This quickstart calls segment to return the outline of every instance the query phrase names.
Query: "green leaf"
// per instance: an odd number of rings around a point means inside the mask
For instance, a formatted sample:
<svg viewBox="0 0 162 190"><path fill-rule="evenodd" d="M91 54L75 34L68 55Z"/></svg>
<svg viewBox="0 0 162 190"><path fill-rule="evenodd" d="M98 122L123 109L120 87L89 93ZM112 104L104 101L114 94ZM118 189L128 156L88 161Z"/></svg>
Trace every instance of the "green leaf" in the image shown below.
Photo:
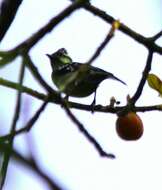
<svg viewBox="0 0 162 190"><path fill-rule="evenodd" d="M148 74L147 80L148 84L150 87L158 92L161 97L162 95L162 81L161 80L157 75L153 74Z"/></svg>

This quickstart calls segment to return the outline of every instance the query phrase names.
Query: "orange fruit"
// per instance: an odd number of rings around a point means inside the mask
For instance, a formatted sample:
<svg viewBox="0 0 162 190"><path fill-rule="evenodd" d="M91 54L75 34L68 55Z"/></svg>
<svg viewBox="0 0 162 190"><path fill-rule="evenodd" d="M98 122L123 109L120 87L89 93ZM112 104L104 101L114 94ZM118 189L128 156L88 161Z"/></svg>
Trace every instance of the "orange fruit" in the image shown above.
<svg viewBox="0 0 162 190"><path fill-rule="evenodd" d="M138 140L142 135L144 130L142 121L139 116L135 113L134 112L130 112L125 115L121 116L118 117L116 121L116 129L117 133L119 136L120 137L125 140Z"/></svg>

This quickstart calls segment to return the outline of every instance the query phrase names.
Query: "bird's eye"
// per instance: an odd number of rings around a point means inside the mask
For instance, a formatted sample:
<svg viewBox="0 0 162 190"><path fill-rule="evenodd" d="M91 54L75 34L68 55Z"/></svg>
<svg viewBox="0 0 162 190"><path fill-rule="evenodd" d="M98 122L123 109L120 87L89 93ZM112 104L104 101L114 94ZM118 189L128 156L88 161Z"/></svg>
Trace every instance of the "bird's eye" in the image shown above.
<svg viewBox="0 0 162 190"><path fill-rule="evenodd" d="M60 48L58 52L60 56L61 55L67 54L67 50L65 48L61 48L61 50Z"/></svg>

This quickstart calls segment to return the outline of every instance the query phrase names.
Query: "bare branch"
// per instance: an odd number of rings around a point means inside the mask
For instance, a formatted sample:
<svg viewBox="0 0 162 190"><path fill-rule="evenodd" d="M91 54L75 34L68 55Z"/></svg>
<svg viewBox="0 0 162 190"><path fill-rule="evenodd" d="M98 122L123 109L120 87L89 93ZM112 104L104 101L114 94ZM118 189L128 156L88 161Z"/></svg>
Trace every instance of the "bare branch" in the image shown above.
<svg viewBox="0 0 162 190"><path fill-rule="evenodd" d="M126 106L117 106L113 107L108 105L109 106L97 105L94 107L94 111L96 112L111 113L116 113L123 109ZM21 88L22 92L27 94L38 99L43 101L47 98L46 94L41 93L34 90L25 86L21 86ZM162 111L162 106L160 105L147 105L149 106L133 107L133 110L137 112L150 111ZM71 108L77 109L85 111L92 111L92 109L91 105L83 104L75 102L68 101L68 107ZM19 84L12 82L2 78L0 78L0 85L2 85L6 87L13 88L11 89L19 90L20 88ZM55 97L51 97L49 100L50 103L61 104L61 102L56 100Z"/></svg>
<svg viewBox="0 0 162 190"><path fill-rule="evenodd" d="M0 7L0 41L2 40L10 26L12 22L13 21L19 7L22 2L22 0L3 0Z"/></svg>
<svg viewBox="0 0 162 190"><path fill-rule="evenodd" d="M52 88L52 87L49 86L43 78L34 64L31 59L29 55L27 54L23 54L23 57L25 61L26 66L29 68L32 74L42 87L44 87L47 91L47 92L55 94L55 92Z"/></svg>
<svg viewBox="0 0 162 190"><path fill-rule="evenodd" d="M151 50L150 49L148 55L146 65L144 69L142 77L138 87L135 93L131 99L129 103L133 104L134 105L135 103L141 95L143 90L143 88L145 84L147 77L148 74L151 69L151 67L153 56L153 51Z"/></svg>
<svg viewBox="0 0 162 190"><path fill-rule="evenodd" d="M38 31L30 37L15 48L18 52L19 50L21 51L23 50L28 51L42 38L56 26L63 20L69 16L76 10L82 7L87 2L85 1L76 1L70 5L66 8L59 14L58 15L51 19L51 21L44 26Z"/></svg>
<svg viewBox="0 0 162 190"><path fill-rule="evenodd" d="M92 56L89 60L89 61L86 62L89 64L90 64L99 56L101 52L109 42L112 38L114 35L115 30L116 28L114 27L115 23L114 25L115 22L118 22L118 21L114 21L114 22L114 23L113 23L112 22L112 27L111 27L109 32L105 39L104 40L100 45Z"/></svg>
<svg viewBox="0 0 162 190"><path fill-rule="evenodd" d="M121 22L119 29L120 31L129 36L136 41L141 44L145 46L146 48L151 49L155 52L161 54L162 56L162 48L156 44L155 44L154 40L153 40L150 38L145 37L142 35L129 28L129 27L122 23ZM111 24L116 20L111 16L107 14L107 13L100 9L94 6L89 4L85 4L84 7L85 9L89 11L93 14L98 16L105 21L110 24Z"/></svg>
<svg viewBox="0 0 162 190"><path fill-rule="evenodd" d="M10 134L13 134L15 132L17 123L20 115L21 103L22 92L20 89L17 94L16 106L15 108L14 115L11 127ZM0 185L1 189L2 189L5 182L7 171L8 166L10 158L11 152L9 151L7 151L4 153L2 166L1 171L1 183ZM24 76L25 72L25 65L23 61L22 63L20 71L19 82L20 87L23 83ZM14 139L14 135L12 135L8 140L8 145L10 150L12 150Z"/></svg>
<svg viewBox="0 0 162 190"><path fill-rule="evenodd" d="M159 39L162 35L162 29L161 31L157 33L157 34L150 38L152 41L155 41Z"/></svg>
<svg viewBox="0 0 162 190"><path fill-rule="evenodd" d="M77 127L82 134L83 132L83 135L87 138L89 142L93 144L93 145L99 153L101 156L109 158L115 158L115 156L113 154L107 153L104 151L100 145L93 136L89 134L89 133L85 128L83 124L78 120L70 110L68 107L68 104L64 101L62 101L63 109L64 107L65 111L69 117L74 123Z"/></svg>
<svg viewBox="0 0 162 190"><path fill-rule="evenodd" d="M39 117L42 112L43 112L45 108L48 103L48 95L45 101L44 101L40 107L35 113L32 118L28 121L26 125L18 130L8 134L9 135L7 135L0 137L0 142L3 142L10 139L13 135L14 136L24 133L25 133L29 131L30 131L30 130L33 126Z"/></svg>
<svg viewBox="0 0 162 190"><path fill-rule="evenodd" d="M45 181L51 190L63 190L61 189L63 188L59 187L58 183L55 182L54 179L51 179L50 176L49 176L43 171L38 167L38 165L30 160L29 160L24 157L19 153L16 150L12 149L11 151L11 155L15 161L17 161L23 165L24 165L30 169L43 179L43 181ZM0 151L1 153L5 153L6 151L10 151L10 150L9 146L3 143L0 143Z"/></svg>

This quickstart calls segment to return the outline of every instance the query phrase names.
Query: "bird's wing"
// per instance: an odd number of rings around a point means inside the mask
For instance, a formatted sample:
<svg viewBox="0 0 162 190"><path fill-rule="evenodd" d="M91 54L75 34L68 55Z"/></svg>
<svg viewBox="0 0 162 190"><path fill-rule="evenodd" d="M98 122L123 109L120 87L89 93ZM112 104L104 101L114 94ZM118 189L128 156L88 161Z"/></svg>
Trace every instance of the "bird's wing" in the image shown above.
<svg viewBox="0 0 162 190"><path fill-rule="evenodd" d="M107 78L113 78L113 74L106 71L97 67L91 66L90 71L91 69L91 75L99 76L102 77L106 79Z"/></svg>
<svg viewBox="0 0 162 190"><path fill-rule="evenodd" d="M91 75L94 75L94 78L101 80L108 79L108 78L119 81L120 82L126 85L127 84L120 79L115 76L111 73L99 68L92 66L91 67L90 71L91 69Z"/></svg>

